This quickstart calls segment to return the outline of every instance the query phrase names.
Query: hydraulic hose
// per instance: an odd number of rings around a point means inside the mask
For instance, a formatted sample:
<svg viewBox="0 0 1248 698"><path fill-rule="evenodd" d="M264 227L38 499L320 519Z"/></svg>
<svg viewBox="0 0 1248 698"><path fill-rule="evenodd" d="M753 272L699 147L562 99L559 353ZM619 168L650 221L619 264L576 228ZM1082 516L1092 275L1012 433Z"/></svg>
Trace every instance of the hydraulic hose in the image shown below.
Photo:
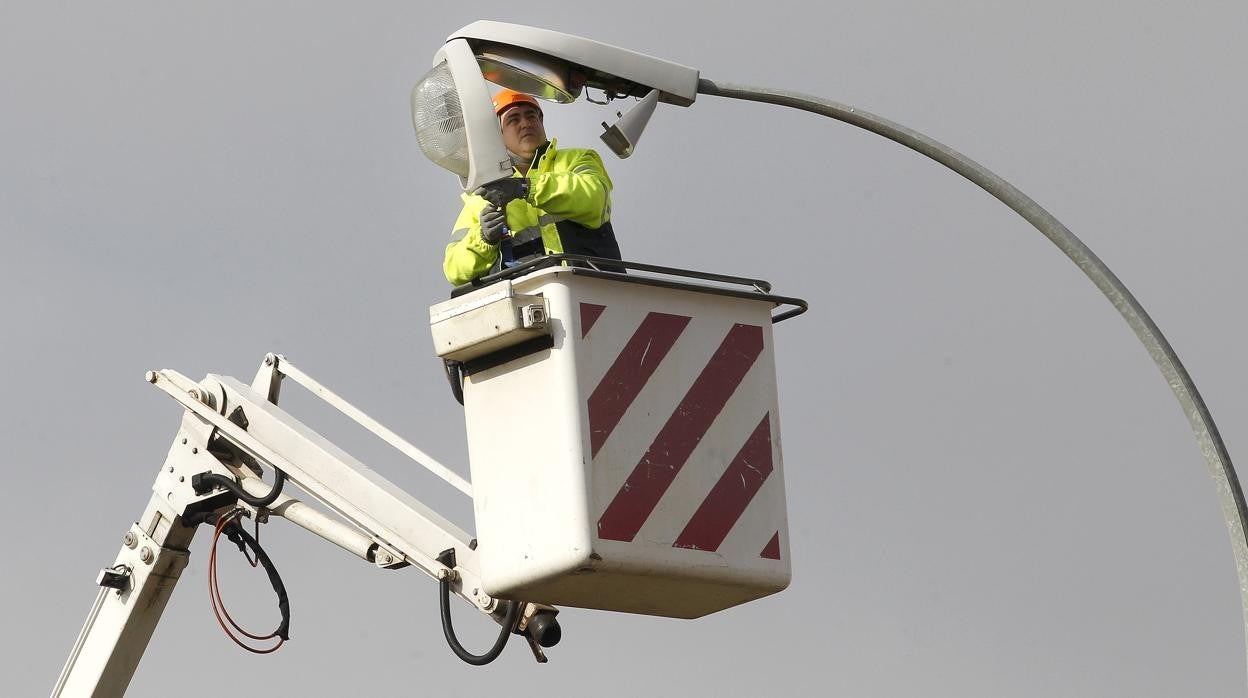
<svg viewBox="0 0 1248 698"><path fill-rule="evenodd" d="M475 654L467 651L456 636L456 630L451 622L451 582L443 579L438 583L441 588L442 632L447 638L447 642L456 656L475 667L482 667L498 658L512 635L512 630L520 617L520 603L512 601L503 620L503 626L499 631L493 647L483 654Z"/></svg>
<svg viewBox="0 0 1248 698"><path fill-rule="evenodd" d="M464 405L463 388L462 363L448 359L444 359L444 370L453 396L460 405Z"/></svg>
<svg viewBox="0 0 1248 698"><path fill-rule="evenodd" d="M201 493L209 491L212 487L217 486L224 488L240 500L254 507L261 508L267 507L276 501L280 495L286 479L286 472L274 467L275 475L273 485L268 493L262 497L257 497L247 492L231 478L215 473L208 472L196 474L192 478L192 486L196 492Z"/></svg>
<svg viewBox="0 0 1248 698"><path fill-rule="evenodd" d="M440 582L440 608L442 627L448 644L455 655L468 664L475 666L482 666L491 662L501 655L519 618L522 604L518 602L509 602L509 608L503 620L499 634L494 644L485 654L475 655L466 650L458 641L453 628L450 606L450 580L443 578Z"/></svg>
<svg viewBox="0 0 1248 698"><path fill-rule="evenodd" d="M483 666L495 660L502 652L519 619L522 605L518 602L507 602L509 606L505 616L501 622L502 626L494 644L485 654L475 655L467 651L459 642L454 631L451 615L450 602L450 579L444 576L439 582L440 614L444 636L455 655L468 664L475 666ZM443 551L437 558L440 563L452 569L456 566L456 551L452 548Z"/></svg>
<svg viewBox="0 0 1248 698"><path fill-rule="evenodd" d="M697 92L702 94L789 107L836 119L874 133L925 155L968 179L1011 208L1034 226L1074 262L1111 302L1145 347L1174 393L1188 419L1215 485L1222 512L1231 540L1238 576L1245 636L1248 641L1248 505L1229 454L1208 409L1190 376L1156 324L1125 286L1087 246L1051 214L1015 187L973 160L927 136L878 116L840 103L796 92L718 82L700 78Z"/></svg>

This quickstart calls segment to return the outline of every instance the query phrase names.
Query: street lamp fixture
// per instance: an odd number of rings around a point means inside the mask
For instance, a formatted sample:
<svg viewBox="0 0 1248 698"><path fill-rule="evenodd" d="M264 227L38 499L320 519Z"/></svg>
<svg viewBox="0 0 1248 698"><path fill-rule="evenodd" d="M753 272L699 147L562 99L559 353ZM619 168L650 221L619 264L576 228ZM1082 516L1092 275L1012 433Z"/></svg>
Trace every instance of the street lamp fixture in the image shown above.
<svg viewBox="0 0 1248 698"><path fill-rule="evenodd" d="M724 83L701 78L695 69L587 39L539 28L479 20L452 34L435 59L434 73L443 65L454 74L454 87L462 88L455 106L464 108L458 118L464 133L442 139L459 145L477 167L453 168L432 155L422 139L422 150L440 165L457 172L469 188L512 173L483 80L559 102L573 101L585 86L602 90L609 101L621 97L642 98L642 102L606 131L602 138L620 157L627 157L658 102L688 107L699 94L767 103L819 114L868 130L921 153L964 176L1018 213L1065 253L1106 296L1143 343L1175 395L1189 421L1214 482L1236 560L1246 639L1248 635L1248 506L1227 449L1196 386L1163 334L1129 290L1081 240L1039 204L980 164L930 137L868 112L817 97L789 91ZM419 137L422 121L415 115L431 111L427 105L418 105L417 92L413 92L413 112Z"/></svg>
<svg viewBox="0 0 1248 698"><path fill-rule="evenodd" d="M476 21L452 35L434 57L434 66L417 84L412 93L412 115L420 147L429 159L460 176L462 188L469 190L511 174L511 161L502 141L489 98L487 81L562 104L576 100L586 87L601 90L608 101L625 97L635 97L642 100L613 126L605 125L604 142L620 157L629 157L658 102L682 106L692 105L699 91L699 71L682 65L580 37L532 27L489 21Z"/></svg>

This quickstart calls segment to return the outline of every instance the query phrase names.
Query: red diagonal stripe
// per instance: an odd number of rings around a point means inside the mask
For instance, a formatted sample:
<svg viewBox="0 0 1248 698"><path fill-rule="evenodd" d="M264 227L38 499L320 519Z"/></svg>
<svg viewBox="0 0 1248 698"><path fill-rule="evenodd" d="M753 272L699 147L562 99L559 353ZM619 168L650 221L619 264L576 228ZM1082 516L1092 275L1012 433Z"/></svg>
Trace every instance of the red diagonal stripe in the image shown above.
<svg viewBox="0 0 1248 698"><path fill-rule="evenodd" d="M581 331L581 338L585 337L605 309L606 306L581 302L580 307Z"/></svg>
<svg viewBox="0 0 1248 698"><path fill-rule="evenodd" d="M768 543L760 553L760 557L776 560L780 560L781 558L778 530L773 536Z"/></svg>
<svg viewBox="0 0 1248 698"><path fill-rule="evenodd" d="M736 324L731 329L713 356L604 512L598 523L599 538L612 540L631 541L650 514L763 349L763 330L757 326Z"/></svg>
<svg viewBox="0 0 1248 698"><path fill-rule="evenodd" d="M587 400L591 443L591 458L597 454L622 417L690 321L691 317L651 312L644 319Z"/></svg>
<svg viewBox="0 0 1248 698"><path fill-rule="evenodd" d="M716 551L773 470L772 448L769 415L765 415L675 541L673 547Z"/></svg>

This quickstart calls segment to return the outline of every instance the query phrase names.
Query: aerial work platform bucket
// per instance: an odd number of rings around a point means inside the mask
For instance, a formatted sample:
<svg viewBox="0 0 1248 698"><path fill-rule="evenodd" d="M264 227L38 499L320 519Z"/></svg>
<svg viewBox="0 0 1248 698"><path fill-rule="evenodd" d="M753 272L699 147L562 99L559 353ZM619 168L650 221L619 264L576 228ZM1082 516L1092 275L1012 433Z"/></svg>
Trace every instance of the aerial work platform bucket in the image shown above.
<svg viewBox="0 0 1248 698"><path fill-rule="evenodd" d="M439 356L462 363L462 383L482 584L489 595L561 605L684 618L697 617L780 591L790 583L790 566L773 347L772 323L805 311L804 301L771 295L767 282L627 263L633 274L556 265L566 255L513 269L510 276L431 307L431 329ZM772 318L773 309L783 304L797 306Z"/></svg>

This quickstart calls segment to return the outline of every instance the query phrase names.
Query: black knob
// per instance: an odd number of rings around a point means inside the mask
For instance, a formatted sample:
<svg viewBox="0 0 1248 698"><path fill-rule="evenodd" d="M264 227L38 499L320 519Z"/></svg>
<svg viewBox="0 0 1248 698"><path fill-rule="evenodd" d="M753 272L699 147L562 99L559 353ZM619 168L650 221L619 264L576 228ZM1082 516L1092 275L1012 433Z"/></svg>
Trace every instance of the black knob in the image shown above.
<svg viewBox="0 0 1248 698"><path fill-rule="evenodd" d="M526 632L540 647L549 648L555 646L561 639L561 628L553 612L547 611L539 611L529 621L526 628Z"/></svg>

